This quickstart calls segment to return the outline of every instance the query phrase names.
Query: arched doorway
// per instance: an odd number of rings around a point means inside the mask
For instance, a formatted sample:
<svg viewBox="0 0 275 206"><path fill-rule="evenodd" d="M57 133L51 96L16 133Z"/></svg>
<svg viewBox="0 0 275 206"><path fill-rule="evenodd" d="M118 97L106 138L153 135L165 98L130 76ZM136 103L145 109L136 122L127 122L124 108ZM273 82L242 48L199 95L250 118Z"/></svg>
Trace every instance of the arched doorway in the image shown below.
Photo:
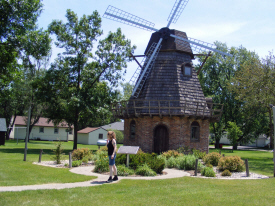
<svg viewBox="0 0 275 206"><path fill-rule="evenodd" d="M168 131L166 127L162 125L158 125L154 130L154 143L153 152L158 153L160 153L169 150L169 138Z"/></svg>

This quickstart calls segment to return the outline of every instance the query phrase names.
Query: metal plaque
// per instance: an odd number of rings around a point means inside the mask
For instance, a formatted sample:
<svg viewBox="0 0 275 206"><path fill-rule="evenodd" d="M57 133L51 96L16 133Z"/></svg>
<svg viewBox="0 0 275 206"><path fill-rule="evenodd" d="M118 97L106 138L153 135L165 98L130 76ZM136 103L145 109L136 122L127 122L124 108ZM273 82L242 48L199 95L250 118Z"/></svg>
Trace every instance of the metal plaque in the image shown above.
<svg viewBox="0 0 275 206"><path fill-rule="evenodd" d="M139 150L139 146L121 146L118 150L118 152L116 153L121 154L137 154L138 150Z"/></svg>

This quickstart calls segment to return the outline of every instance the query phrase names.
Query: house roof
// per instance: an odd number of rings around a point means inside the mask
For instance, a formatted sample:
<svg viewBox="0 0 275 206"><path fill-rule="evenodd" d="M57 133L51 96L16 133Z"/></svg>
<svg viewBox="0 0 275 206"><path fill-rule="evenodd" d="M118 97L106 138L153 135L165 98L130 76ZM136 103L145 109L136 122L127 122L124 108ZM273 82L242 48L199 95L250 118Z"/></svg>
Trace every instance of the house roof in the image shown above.
<svg viewBox="0 0 275 206"><path fill-rule="evenodd" d="M35 124L35 126L46 127L55 127L64 128L68 128L68 124L65 121L55 126L53 122L51 121L48 122L48 118L40 117L39 121ZM23 116L16 116L15 122L14 125L21 125L25 126L27 125L26 122L27 117Z"/></svg>
<svg viewBox="0 0 275 206"><path fill-rule="evenodd" d="M111 123L103 126L101 127L107 130L108 129L113 129L117 130L124 131L124 122L115 122L113 123Z"/></svg>
<svg viewBox="0 0 275 206"><path fill-rule="evenodd" d="M4 118L0 118L0 132L6 132L7 130L6 123L6 119Z"/></svg>
<svg viewBox="0 0 275 206"><path fill-rule="evenodd" d="M94 131L101 128L105 130L104 128L100 127L87 127L83 129L78 131L77 133L81 133L86 134Z"/></svg>

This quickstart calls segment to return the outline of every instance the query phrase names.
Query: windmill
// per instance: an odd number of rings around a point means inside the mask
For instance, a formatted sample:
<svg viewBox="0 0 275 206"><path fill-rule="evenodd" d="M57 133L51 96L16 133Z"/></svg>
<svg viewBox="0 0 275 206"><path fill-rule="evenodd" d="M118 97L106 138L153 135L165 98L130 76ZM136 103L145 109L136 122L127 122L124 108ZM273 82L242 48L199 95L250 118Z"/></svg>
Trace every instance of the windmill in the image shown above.
<svg viewBox="0 0 275 206"><path fill-rule="evenodd" d="M216 49L215 45L208 43L192 38L184 38L180 36L174 35L169 28L172 23L176 23L182 12L187 4L189 0L176 0L174 5L167 20L168 22L167 26L160 29L154 28L154 23L152 23L129 13L109 5L103 16L103 17L126 24L132 26L149 31L153 31L157 32L160 38L157 43L155 42L152 44L143 61L143 66L138 68L135 72L130 81L131 84L135 84L132 94L133 97L137 98L144 85L145 82L154 64L154 62L162 45L162 40L172 37L180 44L185 45L188 43L191 45L193 51L202 52L216 52L222 55L231 57L232 55L226 52L221 51Z"/></svg>
<svg viewBox="0 0 275 206"><path fill-rule="evenodd" d="M211 52L215 52L225 56L232 56L228 52L218 50L216 46L193 38L187 37L186 33L173 29L169 29L171 23L176 23L183 10L188 2L188 0L176 0L168 18L168 22L167 26L160 29L155 29L154 24L148 21L112 6L108 7L103 17L148 31L155 32L152 34L145 52L145 56L141 64L135 72L129 83L135 84L130 100L125 102L121 102L114 104L113 111L114 115L124 120L124 145L135 146L139 145L142 151L159 153L171 149L176 149L180 147L186 146L208 152L209 123L212 121L219 121L223 109L223 105L212 103L212 99L205 98L195 71L192 66L193 52L203 53L207 58Z"/></svg>

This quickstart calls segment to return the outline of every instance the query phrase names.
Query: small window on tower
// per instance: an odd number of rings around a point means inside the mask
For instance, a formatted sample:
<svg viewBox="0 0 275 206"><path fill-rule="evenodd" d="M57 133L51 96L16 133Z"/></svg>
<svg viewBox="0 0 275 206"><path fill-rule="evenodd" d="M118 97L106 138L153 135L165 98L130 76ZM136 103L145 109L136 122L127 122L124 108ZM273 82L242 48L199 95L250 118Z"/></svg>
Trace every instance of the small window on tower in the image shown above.
<svg viewBox="0 0 275 206"><path fill-rule="evenodd" d="M130 138L133 139L135 138L136 126L135 122L133 119L130 124Z"/></svg>
<svg viewBox="0 0 275 206"><path fill-rule="evenodd" d="M184 76L191 77L192 75L192 66L188 63L184 64L182 66L182 73Z"/></svg>

